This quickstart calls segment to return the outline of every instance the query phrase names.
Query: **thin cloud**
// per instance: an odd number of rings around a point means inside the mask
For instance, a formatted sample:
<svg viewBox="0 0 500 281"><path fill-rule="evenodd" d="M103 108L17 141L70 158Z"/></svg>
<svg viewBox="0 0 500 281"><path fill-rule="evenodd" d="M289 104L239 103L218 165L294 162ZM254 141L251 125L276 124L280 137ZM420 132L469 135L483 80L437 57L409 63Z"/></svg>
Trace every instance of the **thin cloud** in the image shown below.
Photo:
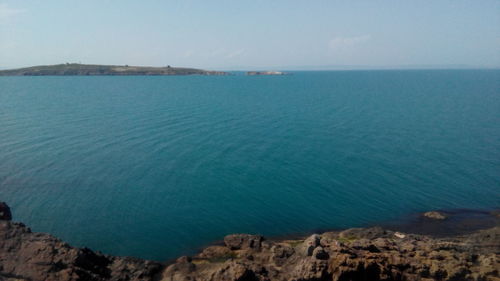
<svg viewBox="0 0 500 281"><path fill-rule="evenodd" d="M0 22L4 22L14 17L15 16L24 12L24 10L13 8L8 5L5 3L0 3Z"/></svg>
<svg viewBox="0 0 500 281"><path fill-rule="evenodd" d="M334 51L336 50L340 50L357 45L361 44L371 39L371 35L361 35L363 36L345 37L336 37L331 39L328 43L328 45L329 49Z"/></svg>
<svg viewBox="0 0 500 281"><path fill-rule="evenodd" d="M194 55L194 51L192 50L186 50L188 51L184 52L183 57L188 58L192 57Z"/></svg>
<svg viewBox="0 0 500 281"><path fill-rule="evenodd" d="M226 49L224 48L220 48L216 49L213 49L213 50L209 52L208 57L218 57L222 56L226 53Z"/></svg>
<svg viewBox="0 0 500 281"><path fill-rule="evenodd" d="M226 55L226 58L229 59L235 58L240 56L244 55L245 51L245 49L241 49L237 50Z"/></svg>

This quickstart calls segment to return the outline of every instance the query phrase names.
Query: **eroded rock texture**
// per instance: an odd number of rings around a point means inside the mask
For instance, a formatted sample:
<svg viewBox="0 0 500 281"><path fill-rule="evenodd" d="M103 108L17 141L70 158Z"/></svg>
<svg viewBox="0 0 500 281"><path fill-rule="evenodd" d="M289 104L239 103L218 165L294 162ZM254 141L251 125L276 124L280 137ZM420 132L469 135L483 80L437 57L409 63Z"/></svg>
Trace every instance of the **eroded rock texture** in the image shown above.
<svg viewBox="0 0 500 281"><path fill-rule="evenodd" d="M131 258L114 257L98 253L86 248L75 248L60 240L50 235L42 233L34 233L22 223L13 222L8 219L0 219L0 280L52 281L61 280L150 280L163 269L163 265L155 262ZM8 207L4 204L3 209L5 214Z"/></svg>
<svg viewBox="0 0 500 281"><path fill-rule="evenodd" d="M375 227L366 229L351 229L337 233L329 232L319 235L315 234L303 240L294 240L274 242L263 241L251 248L231 250L231 244L216 251L205 252L190 259L182 259L171 265L163 272L162 278L169 281L192 280L295 280L300 281L311 280L337 280L341 281L356 280L499 280L500 228L487 229L468 236L443 239L433 239L426 236L396 233ZM239 244L249 244L246 240L259 241L242 234L237 240L233 234L231 240L244 241Z"/></svg>
<svg viewBox="0 0 500 281"><path fill-rule="evenodd" d="M0 280L24 280L28 281L49 280L107 280L224 281L283 280L308 281L334 280L338 281L359 280L375 281L380 280L446 280L450 281L465 280L490 281L499 280L500 227L488 229L464 236L438 239L420 235L392 232L378 227L361 229L350 229L340 232L327 232L319 235L315 234L301 240L266 241L261 235L235 234L224 237L225 245L208 247L194 257L182 257L169 265L139 259L109 256L84 248L75 248L48 234L34 233L23 224L10 221L10 209L0 204L0 211L4 214L0 222Z"/></svg>

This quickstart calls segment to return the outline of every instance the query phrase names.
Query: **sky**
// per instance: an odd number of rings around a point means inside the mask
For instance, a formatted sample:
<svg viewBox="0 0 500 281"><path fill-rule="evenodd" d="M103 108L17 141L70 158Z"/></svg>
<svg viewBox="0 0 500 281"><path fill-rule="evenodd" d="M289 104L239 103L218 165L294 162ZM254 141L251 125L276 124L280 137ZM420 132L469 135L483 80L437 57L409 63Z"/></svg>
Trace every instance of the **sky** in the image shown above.
<svg viewBox="0 0 500 281"><path fill-rule="evenodd" d="M166 65L226 70L269 69L284 69L393 68L459 67L500 68L500 0L494 0L381 0L377 1L295 0L212 0L141 0L87 0L83 1L27 0L0 0L0 69L71 62L98 64L167 66Z"/></svg>

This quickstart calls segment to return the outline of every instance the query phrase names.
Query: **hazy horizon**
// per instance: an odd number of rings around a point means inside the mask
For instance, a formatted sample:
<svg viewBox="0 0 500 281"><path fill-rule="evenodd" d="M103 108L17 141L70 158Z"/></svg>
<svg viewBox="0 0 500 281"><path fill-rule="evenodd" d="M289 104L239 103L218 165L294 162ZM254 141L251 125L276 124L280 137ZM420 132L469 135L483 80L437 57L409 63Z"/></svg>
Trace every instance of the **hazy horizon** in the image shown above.
<svg viewBox="0 0 500 281"><path fill-rule="evenodd" d="M171 66L224 70L256 70L260 69L299 70L379 69L448 68L500 68L500 1L441 1L437 2L393 1L364 2L320 1L309 3L294 1L260 1L244 2L220 1L213 3L198 1L140 2L122 1L117 4L89 1L72 3L53 1L22 1L0 0L0 69L67 63L152 66Z"/></svg>
<svg viewBox="0 0 500 281"><path fill-rule="evenodd" d="M345 71L388 70L472 70L477 69L492 70L496 70L500 69L500 66L485 66L463 65L405 65L383 66L351 65L305 65L303 66L265 66L261 67L257 66L230 66L222 68L203 68L207 70L228 71L233 72L258 71L292 71L290 72L299 71ZM50 65L57 65L69 63L74 64L101 65L108 65L108 64L76 62L58 62ZM0 70L8 70L42 66L44 65L26 65L12 68L0 67ZM191 68L201 68L196 66L189 66L181 65L179 66L172 66L170 67ZM129 66L145 67L152 66L150 65L131 65ZM155 67L163 67L162 65L154 66ZM117 65L126 65L124 64L114 64Z"/></svg>

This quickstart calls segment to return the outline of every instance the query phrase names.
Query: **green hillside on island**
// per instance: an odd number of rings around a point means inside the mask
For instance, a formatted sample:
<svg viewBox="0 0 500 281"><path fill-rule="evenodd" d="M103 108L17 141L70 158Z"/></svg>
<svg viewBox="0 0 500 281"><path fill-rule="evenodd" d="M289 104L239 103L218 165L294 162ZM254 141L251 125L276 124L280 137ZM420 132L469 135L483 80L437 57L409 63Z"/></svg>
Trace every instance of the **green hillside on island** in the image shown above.
<svg viewBox="0 0 500 281"><path fill-rule="evenodd" d="M67 64L50 65L38 66L0 71L0 76L35 76L58 75L227 75L228 73L220 71L210 71L191 68L169 67L171 66L161 67L149 67L139 66L117 65L92 65L88 64L66 63Z"/></svg>

